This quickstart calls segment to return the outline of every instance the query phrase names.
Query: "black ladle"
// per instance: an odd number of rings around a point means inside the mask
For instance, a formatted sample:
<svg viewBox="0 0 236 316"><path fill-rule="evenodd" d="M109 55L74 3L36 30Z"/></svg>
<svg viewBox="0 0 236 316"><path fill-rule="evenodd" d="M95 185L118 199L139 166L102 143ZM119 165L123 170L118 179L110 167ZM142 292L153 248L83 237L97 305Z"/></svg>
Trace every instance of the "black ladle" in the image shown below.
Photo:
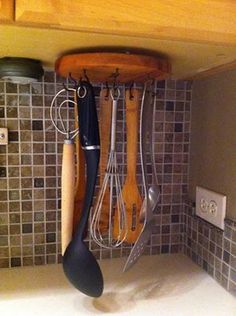
<svg viewBox="0 0 236 316"><path fill-rule="evenodd" d="M83 293L92 297L98 297L102 295L103 289L103 277L99 266L95 258L86 245L83 238L86 227L93 198L97 175L100 155L100 145L98 124L96 106L93 88L89 82L82 81L77 91L80 138L81 145L84 151L87 168L87 177L85 194L81 216L81 218L72 240L69 244L63 256L63 267L65 275L74 286Z"/></svg>

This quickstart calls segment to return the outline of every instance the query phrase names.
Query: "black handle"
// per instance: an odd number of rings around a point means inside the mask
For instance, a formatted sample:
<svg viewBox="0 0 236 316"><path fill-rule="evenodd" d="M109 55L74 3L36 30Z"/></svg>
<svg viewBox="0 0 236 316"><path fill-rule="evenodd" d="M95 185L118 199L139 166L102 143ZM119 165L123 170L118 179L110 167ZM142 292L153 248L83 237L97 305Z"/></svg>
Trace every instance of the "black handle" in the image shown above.
<svg viewBox="0 0 236 316"><path fill-rule="evenodd" d="M97 175L100 156L100 150L99 149L95 150L84 150L87 169L86 175L87 173L86 187L84 199L83 203L83 207L81 217L75 233L74 235L76 240L82 240L83 238L84 232L86 228L90 210L92 203L96 181Z"/></svg>
<svg viewBox="0 0 236 316"><path fill-rule="evenodd" d="M97 113L94 92L92 85L88 82L82 81L79 86L77 90L78 99L78 108L79 122L80 138L81 146L84 148L92 146L99 146L100 144L99 133Z"/></svg>
<svg viewBox="0 0 236 316"><path fill-rule="evenodd" d="M94 93L92 85L88 82L82 81L77 91L78 97L78 111L79 121L80 141L84 151L87 169L86 186L81 217L78 226L74 235L79 239L82 240L84 236L85 231L93 198L97 175L100 156L100 148L99 150L100 143L98 121L96 105Z"/></svg>

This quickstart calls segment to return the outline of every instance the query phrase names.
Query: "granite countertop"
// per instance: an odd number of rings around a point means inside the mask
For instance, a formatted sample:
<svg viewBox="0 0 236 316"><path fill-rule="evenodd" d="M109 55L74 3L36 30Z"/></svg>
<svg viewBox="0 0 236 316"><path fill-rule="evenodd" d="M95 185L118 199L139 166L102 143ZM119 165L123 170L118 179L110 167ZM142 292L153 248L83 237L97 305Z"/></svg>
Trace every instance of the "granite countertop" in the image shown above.
<svg viewBox="0 0 236 316"><path fill-rule="evenodd" d="M43 316L105 315L109 314L120 315L128 315L193 316L197 315L230 316L236 315L236 298L225 290L212 278L187 257L181 254L172 254L170 255L145 256L128 272L122 274L122 268L125 262L125 258L113 259L108 259L101 262L101 267L104 274L105 287L103 295L97 299L87 297L79 292L70 285L64 276L61 265L53 265L7 269L0 269L0 315L9 316L34 316L38 315Z"/></svg>

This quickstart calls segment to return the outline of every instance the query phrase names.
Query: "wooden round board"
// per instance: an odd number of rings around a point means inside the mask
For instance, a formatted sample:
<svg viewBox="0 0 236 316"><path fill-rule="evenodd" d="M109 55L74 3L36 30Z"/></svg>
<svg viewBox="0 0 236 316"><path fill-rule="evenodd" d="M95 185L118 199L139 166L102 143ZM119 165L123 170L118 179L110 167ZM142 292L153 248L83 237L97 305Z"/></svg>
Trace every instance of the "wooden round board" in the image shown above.
<svg viewBox="0 0 236 316"><path fill-rule="evenodd" d="M170 73L171 69L170 64L167 60L151 56L135 54L116 53L106 52L97 52L93 53L82 53L66 55L58 59L55 64L55 70L61 77L68 77L71 75L72 78L79 80L80 78L84 78L84 70L90 81L95 82L113 82L115 74L118 74L117 81L121 83L138 82L142 83L150 79L157 79L161 80L167 77Z"/></svg>

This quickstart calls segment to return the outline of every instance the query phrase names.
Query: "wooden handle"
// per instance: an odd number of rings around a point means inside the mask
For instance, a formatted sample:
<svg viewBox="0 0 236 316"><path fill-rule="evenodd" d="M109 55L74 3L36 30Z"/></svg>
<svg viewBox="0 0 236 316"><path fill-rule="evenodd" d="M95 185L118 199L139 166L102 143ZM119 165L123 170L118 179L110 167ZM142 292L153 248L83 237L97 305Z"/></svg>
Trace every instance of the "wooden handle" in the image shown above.
<svg viewBox="0 0 236 316"><path fill-rule="evenodd" d="M108 153L110 145L111 118L112 112L112 100L109 91L106 89L102 89L100 95L100 110L99 115L100 123L99 121L100 135L100 164L99 162L100 170L100 187L101 187L105 175L105 171L107 166L108 157ZM107 187L104 195L102 207L102 211L99 226L100 226L100 230L103 234L108 230L109 214L110 198L109 187Z"/></svg>
<svg viewBox="0 0 236 316"><path fill-rule="evenodd" d="M74 158L75 151L73 143L64 143L63 148L62 166L61 187L61 235L62 251L62 255L63 255L68 245L72 238L73 215L74 209L74 199L75 177L75 156Z"/></svg>
<svg viewBox="0 0 236 316"><path fill-rule="evenodd" d="M133 98L130 98L130 90L126 90L126 94L125 98L126 102L126 117L127 139L127 176L126 181L129 183L136 183L136 171L137 153L138 133L139 105L139 101L140 91L136 89L133 89L132 94Z"/></svg>
<svg viewBox="0 0 236 316"><path fill-rule="evenodd" d="M101 134L100 141L100 164L99 162L100 168L100 183L101 185L104 177L108 159L108 154L110 143L111 118L112 110L112 102L109 91L107 97L107 89L102 89L100 95L100 106L99 119L100 136Z"/></svg>

